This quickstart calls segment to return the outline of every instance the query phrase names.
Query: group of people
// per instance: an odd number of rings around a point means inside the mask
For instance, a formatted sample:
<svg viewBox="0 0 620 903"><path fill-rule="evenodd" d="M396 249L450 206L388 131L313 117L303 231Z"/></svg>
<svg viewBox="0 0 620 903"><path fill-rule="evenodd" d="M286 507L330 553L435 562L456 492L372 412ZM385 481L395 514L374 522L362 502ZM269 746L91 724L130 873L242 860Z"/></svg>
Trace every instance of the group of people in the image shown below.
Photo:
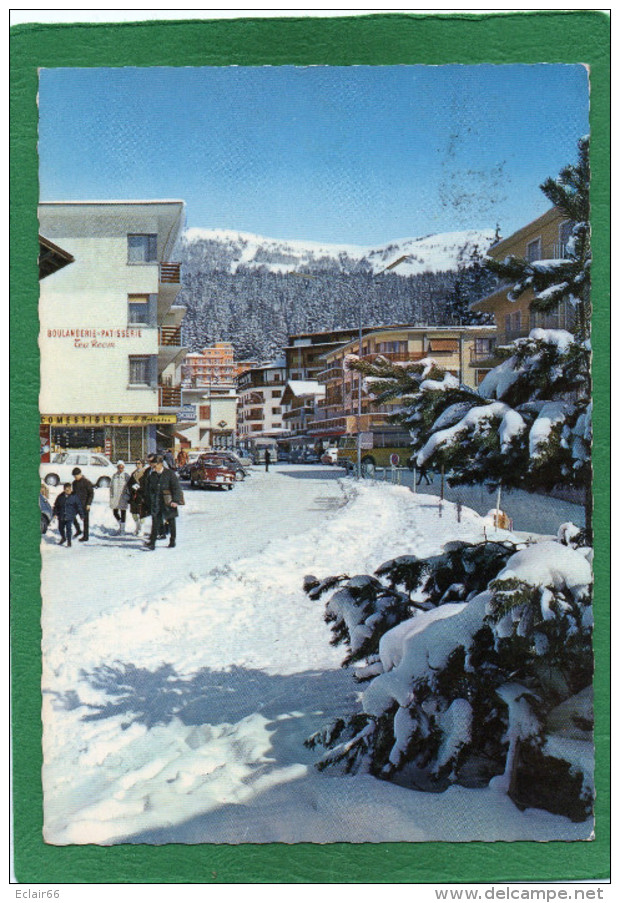
<svg viewBox="0 0 620 903"><path fill-rule="evenodd" d="M118 524L118 535L125 535L127 509L133 515L136 536L142 532L144 518L151 517L151 532L146 544L147 549L154 550L158 538L169 537L168 548L176 547L176 521L179 506L185 504L179 480L174 470L164 464L164 456L151 454L145 461L135 461L135 469L131 474L127 473L124 461L117 461L117 469L111 479L109 505ZM65 483L63 491L56 499L52 513L57 519L61 538L58 543L71 547L73 526L81 543L89 540L89 515L94 493L93 486L77 466L72 472L74 483ZM78 517L83 521L81 528Z"/></svg>

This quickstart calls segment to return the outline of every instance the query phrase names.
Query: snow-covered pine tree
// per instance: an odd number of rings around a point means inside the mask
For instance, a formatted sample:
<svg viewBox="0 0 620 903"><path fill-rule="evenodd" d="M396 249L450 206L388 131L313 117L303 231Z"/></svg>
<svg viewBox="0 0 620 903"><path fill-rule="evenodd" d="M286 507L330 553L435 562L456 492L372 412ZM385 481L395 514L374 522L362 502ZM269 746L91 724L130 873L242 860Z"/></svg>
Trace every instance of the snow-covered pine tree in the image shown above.
<svg viewBox="0 0 620 903"><path fill-rule="evenodd" d="M316 595L338 584L338 591L326 602L329 621L337 611L343 625L340 640L355 647L357 637L375 635L360 677L367 681L360 710L340 718L307 740L308 747L324 746L327 751L316 766L320 769L337 764L349 771L361 771L419 789L441 790L454 783L481 787L493 781L493 789L506 792L519 807L535 806L582 821L592 812L592 706L591 583L590 550L576 546L577 531L570 525L562 525L557 540L519 548L509 543L448 544L441 555L424 560L408 557L385 563L373 576L355 578L355 586L371 587L379 599L382 585L387 596L396 591L418 601L410 616L392 627L368 614L368 597L358 606L353 595L343 596L343 578L329 578L321 584L312 579L307 587Z"/></svg>
<svg viewBox="0 0 620 903"><path fill-rule="evenodd" d="M362 361L352 362L351 367L364 373L367 385L377 402L398 398L402 405L394 417L411 429L413 450L418 466L444 466L451 484L485 484L536 491L549 491L561 484L585 490L587 534L591 537L592 498L591 487L591 407L589 325L590 288L589 271L590 255L588 213L588 141L580 141L578 165L564 168L558 180L546 180L543 190L575 224L566 259L530 263L513 258L493 268L503 277L519 278L512 292L518 294L531 287L536 294L531 306L546 310L567 299L577 310L575 334L559 329L533 329L529 336L495 350L501 363L489 372L476 391L460 385L431 359L399 367L379 358L372 365Z"/></svg>
<svg viewBox="0 0 620 903"><path fill-rule="evenodd" d="M461 254L452 286L446 298L446 311L448 318L448 322L458 325L489 324L493 322L492 314L471 310L472 303L491 293L496 286L498 281L497 277L485 264L484 256L476 245L465 257ZM496 240L500 240L498 234Z"/></svg>

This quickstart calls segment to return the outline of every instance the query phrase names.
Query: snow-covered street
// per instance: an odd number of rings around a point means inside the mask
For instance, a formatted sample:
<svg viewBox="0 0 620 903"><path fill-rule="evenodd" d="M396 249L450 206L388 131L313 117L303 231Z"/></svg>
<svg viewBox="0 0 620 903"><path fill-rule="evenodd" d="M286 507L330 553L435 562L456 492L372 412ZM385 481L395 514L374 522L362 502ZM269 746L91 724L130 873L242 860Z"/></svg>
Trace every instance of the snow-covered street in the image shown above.
<svg viewBox="0 0 620 903"><path fill-rule="evenodd" d="M359 842L447 840L586 839L593 827L539 810L520 812L502 792L453 786L443 794L421 793L365 775L345 775L334 769L319 773L313 766L319 753L305 748L302 741L332 718L352 710L361 688L341 666L343 651L331 645L322 602L310 600L301 587L306 574L371 573L386 559L409 553L428 556L448 539L481 540L489 528L478 514L465 508L459 524L454 504L446 502L439 517L437 499L399 486L359 483L328 467L279 465L267 473L258 468L231 492L186 491L175 550L161 542L153 554L144 550L144 537L118 536L105 489L96 491L89 543L59 546L55 528L42 538L45 841L54 844L164 843Z"/></svg>

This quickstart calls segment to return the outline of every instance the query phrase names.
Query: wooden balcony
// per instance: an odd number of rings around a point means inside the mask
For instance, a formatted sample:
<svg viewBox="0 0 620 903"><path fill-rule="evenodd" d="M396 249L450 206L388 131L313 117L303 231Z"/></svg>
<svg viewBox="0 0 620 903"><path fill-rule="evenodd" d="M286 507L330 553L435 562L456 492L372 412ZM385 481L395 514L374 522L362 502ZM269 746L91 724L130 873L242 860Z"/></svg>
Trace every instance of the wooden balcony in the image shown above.
<svg viewBox="0 0 620 903"><path fill-rule="evenodd" d="M169 284L180 284L181 268L181 263L174 263L168 262L166 263L161 263L160 268L159 279L160 283Z"/></svg>
<svg viewBox="0 0 620 903"><path fill-rule="evenodd" d="M181 332L181 327L167 326L159 326L159 346L166 346L181 347L182 343Z"/></svg>

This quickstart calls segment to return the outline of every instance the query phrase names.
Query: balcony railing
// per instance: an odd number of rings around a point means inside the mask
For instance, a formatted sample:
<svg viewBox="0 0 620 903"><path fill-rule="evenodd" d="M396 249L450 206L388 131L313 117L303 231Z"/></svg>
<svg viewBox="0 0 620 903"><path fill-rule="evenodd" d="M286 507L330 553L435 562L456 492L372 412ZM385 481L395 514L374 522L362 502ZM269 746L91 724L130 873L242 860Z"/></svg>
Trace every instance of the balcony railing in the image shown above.
<svg viewBox="0 0 620 903"><path fill-rule="evenodd" d="M172 387L160 386L158 388L158 404L160 408L177 408L181 406L181 386Z"/></svg>
<svg viewBox="0 0 620 903"><path fill-rule="evenodd" d="M176 284L180 284L181 267L180 263L165 262L160 264L160 272L159 279L160 283Z"/></svg>
<svg viewBox="0 0 620 903"><path fill-rule="evenodd" d="M175 346L180 347L182 344L181 331L181 327L161 326L159 328L159 346Z"/></svg>

